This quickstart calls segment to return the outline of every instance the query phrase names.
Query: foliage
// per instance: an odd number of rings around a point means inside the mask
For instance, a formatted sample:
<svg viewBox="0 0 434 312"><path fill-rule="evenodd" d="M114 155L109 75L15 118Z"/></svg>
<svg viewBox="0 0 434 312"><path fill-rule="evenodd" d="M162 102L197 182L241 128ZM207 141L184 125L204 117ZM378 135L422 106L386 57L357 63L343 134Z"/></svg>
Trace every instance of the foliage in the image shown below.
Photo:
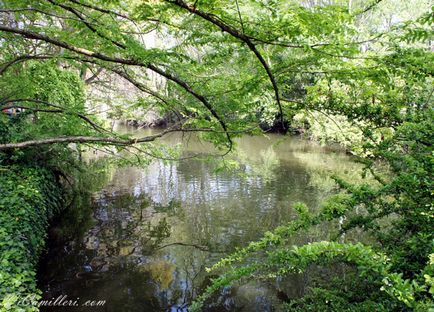
<svg viewBox="0 0 434 312"><path fill-rule="evenodd" d="M77 192L90 189L91 178L83 172L84 167L78 160L80 156L80 148L74 150L60 146L40 146L34 148L18 150L9 150L0 152L0 287L0 311L37 311L37 304L41 293L36 284L36 271L39 257L44 248L49 223L59 217L59 212L71 202L75 205L74 218L75 222L80 222L80 209L77 200L87 197L75 196ZM94 133L95 129L84 122L78 115L84 113L84 85L75 73L62 70L53 62L39 63L30 61L21 69L1 76L0 89L5 96L5 101L12 97L24 101L16 101L16 105L26 107L24 112L13 116L0 113L0 142L8 143L59 135L80 135ZM62 110L62 114L46 112L43 110ZM61 222L66 222L71 219L66 218ZM62 103L59 106L50 103ZM88 203L84 205L89 208Z"/></svg>
<svg viewBox="0 0 434 312"><path fill-rule="evenodd" d="M339 262L354 265L358 270L357 275L365 278L355 285L351 285L352 292L347 291L350 281L340 277L338 281L348 287L330 287L326 281L308 289L309 293L301 299L290 301L285 308L292 311L339 310L362 311L375 306L375 310L389 311L407 309L423 311L432 305L432 266L431 259L434 246L432 204L433 158L432 147L433 143L432 108L405 115L405 121L396 128L392 136L370 147L371 159L365 159L366 170L373 173L377 183L356 185L336 177L336 181L344 193L329 198L318 215L312 215L302 206L298 206L300 219L265 234L263 239L252 243L214 265L210 271L230 266L230 271L214 281L204 294L196 302L195 308L200 307L208 296L217 289L238 280L254 277L268 278L285 275L292 272L301 272L313 264L324 266ZM345 221L342 226L340 235L357 227L369 232L377 241L375 248L387 253L387 257L376 253L369 246L325 242L299 247L285 247L288 238L301 230L307 230L315 224L345 216ZM267 251L268 260L259 264L249 260L256 252ZM378 171L374 159L380 160L390 166L385 175ZM375 292L362 292L363 287L374 287ZM390 296L376 296L380 288ZM365 213L354 213L355 207L364 209Z"/></svg>
<svg viewBox="0 0 434 312"><path fill-rule="evenodd" d="M84 126L76 114L84 113L84 88L83 83L77 75L71 72L62 70L53 65L53 62L48 62L40 63L30 62L18 72L7 73L0 78L0 89L6 98L23 99L33 99L49 103L57 104L59 107L49 107L52 105L41 103L33 103L30 101L15 102L18 106L22 106L28 108L24 114L18 118L20 122L25 124L20 125L20 131L15 131L8 141L11 142L22 141L30 138L47 137L55 135L82 135L90 133L88 127ZM65 114L49 113L49 112L59 108L65 110ZM41 111L32 111L32 109L48 109L48 112ZM32 116L33 122L28 121Z"/></svg>
<svg viewBox="0 0 434 312"><path fill-rule="evenodd" d="M45 244L46 233L49 219L59 212L62 205L62 197L61 190L55 182L55 178L49 171L39 168L11 166L1 168L0 177L0 189L1 193L0 204L0 286L0 296L2 300L0 304L0 311L36 311L33 305L35 300L39 298L40 292L37 288L35 278L35 272L40 254ZM20 305L19 300L24 300Z"/></svg>
<svg viewBox="0 0 434 312"><path fill-rule="evenodd" d="M48 160L50 167L67 173L71 170L66 143L112 144L137 156L139 163L147 163L143 155L164 158L180 154L151 143L170 131L192 131L228 153L234 146L234 138L244 133L258 133L258 129L307 132L313 138L324 141L339 141L365 165L364 174L374 178L360 184L334 177L342 193L326 199L319 214L311 214L304 205L298 205L299 219L266 233L263 239L253 242L213 266L212 270L230 267L195 303L198 310L209 295L222 286L251 277L269 278L306 270L314 266L329 266L344 263L354 270L353 279L342 279L342 287L327 287L327 281L319 281L310 287L305 297L285 303L285 308L298 311L343 309L364 310L424 310L432 304L433 208L432 204L433 158L433 96L432 9L427 1L360 1L323 0L295 1L260 0L236 1L211 0L205 1L169 0L141 1L61 1L5 0L1 26L0 89L3 94L0 105L21 104L26 105L26 112L13 117L0 116L0 161L8 165L33 159L40 162ZM109 107L109 116L134 115L134 110L154 108L177 116L176 125L158 135L138 138L117 133L95 118L83 86L96 77L115 77L129 82L142 93L130 107ZM338 219L343 220L334 241L314 243L299 247L287 246L288 238L300 231L309 231L312 226ZM372 246L335 241L344 239L340 235L357 228L367 231L374 239ZM275 165L271 149L263 158L270 170ZM255 263L254 254L266 252L267 260L263 263ZM233 169L237 164L230 161L223 165ZM143 148L132 147L138 143L148 143ZM46 149L39 146L61 142ZM121 158L120 163L130 163L130 159ZM151 33L155 42L146 40ZM100 75L86 76L89 71ZM109 93L111 85L102 89ZM26 150L20 144L33 147ZM348 284L354 291L346 291Z"/></svg>
<svg viewBox="0 0 434 312"><path fill-rule="evenodd" d="M358 244L341 244L333 242L318 242L298 247L294 246L290 248L281 248L268 252L266 263L255 263L233 270L214 281L212 286L208 288L204 295L198 298L193 310L197 309L209 293L215 291L217 287L225 285L234 280L244 277L267 278L286 275L290 273L301 273L313 264L320 265L328 265L339 262L348 264L358 268L358 275L368 280L372 284L383 285L382 289L390 295L405 303L409 307L415 307L415 292L424 291L426 287L410 281L402 279L402 275L390 272L390 265L385 255L376 253L369 247ZM332 289L332 293L316 288L312 292L324 294L330 302L335 302L341 307L349 304L351 299L339 293L336 297L336 289ZM402 306L393 302L387 302L387 299L377 297L376 300L380 299L384 302L376 302L379 306L383 305L388 310ZM356 306L366 307L373 304L372 298L366 302L366 298L361 302L357 302ZM313 302L315 308L317 309L323 305L320 299ZM301 307L294 302L287 306L294 306L296 311ZM308 299L304 298L298 302L299 304ZM310 306L307 310L313 309ZM333 299L333 290L335 294Z"/></svg>

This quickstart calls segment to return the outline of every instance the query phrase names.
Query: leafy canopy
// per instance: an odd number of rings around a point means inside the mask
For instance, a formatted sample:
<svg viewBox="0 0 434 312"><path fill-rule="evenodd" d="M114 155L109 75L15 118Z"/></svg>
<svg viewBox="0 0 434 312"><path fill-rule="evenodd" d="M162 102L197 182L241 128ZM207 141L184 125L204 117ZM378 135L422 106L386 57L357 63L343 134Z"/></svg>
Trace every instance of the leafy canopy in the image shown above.
<svg viewBox="0 0 434 312"><path fill-rule="evenodd" d="M344 263L354 270L350 277L330 285L325 280L313 284L304 298L287 302L284 308L297 311L325 309L324 300L331 303L331 309L425 310L432 306L433 284L433 220L432 191L433 153L432 108L433 78L432 27L434 16L427 1L352 1L202 0L97 1L77 0L6 0L1 3L0 46L0 104L3 109L25 107L25 113L11 119L2 114L0 121L2 161L13 162L23 155L21 149L57 144L65 150L68 143L111 145L137 152L136 144L148 143L138 149L146 156L154 145L149 143L172 131L194 131L228 153L234 147L233 138L244 133L259 133L263 130L282 131L304 131L314 138L341 142L365 164L365 172L372 180L358 185L336 178L336 183L342 193L326 201L320 214L312 215L305 206L299 205L300 219L280 227L216 264L211 270L228 268L194 304L198 310L219 287L253 276L271 278L305 270L314 265L332 266L336 263ZM175 116L173 125L156 136L133 138L111 131L107 121L96 117L95 110L115 84L105 84L104 79L113 78L136 87L139 93L136 99L107 105L110 116L134 115L135 111L157 108L159 112ZM298 231L308 231L317 224L337 219L344 220L333 241L297 247L288 246L288 238ZM337 241L347 232L358 228L367 231L374 238L372 246ZM267 251L267 261L259 265L253 261L255 253ZM158 151L157 156L166 157L165 151Z"/></svg>

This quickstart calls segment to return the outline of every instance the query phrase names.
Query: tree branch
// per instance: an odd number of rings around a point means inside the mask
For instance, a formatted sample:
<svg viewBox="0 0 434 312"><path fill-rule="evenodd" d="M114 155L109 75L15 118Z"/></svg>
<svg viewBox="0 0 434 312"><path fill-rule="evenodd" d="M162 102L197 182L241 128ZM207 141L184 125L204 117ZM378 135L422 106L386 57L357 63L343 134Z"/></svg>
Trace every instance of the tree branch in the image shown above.
<svg viewBox="0 0 434 312"><path fill-rule="evenodd" d="M16 58L8 62L4 63L0 65L0 75L1 75L11 66L17 63L28 60L35 59L50 59L54 57L55 56L36 55L22 55L24 56L19 56Z"/></svg>
<svg viewBox="0 0 434 312"><path fill-rule="evenodd" d="M15 143L0 144L0 150L7 150L19 148L24 148L34 146L47 145L59 143L99 143L111 145L127 146L155 141L157 139L162 137L167 134L175 132L203 132L226 133L207 128L181 128L178 124L157 134L140 138L125 139L113 137L82 136L68 136L51 138L26 141ZM244 133L241 131L235 131L232 133ZM219 156L225 156L228 152L225 153Z"/></svg>
<svg viewBox="0 0 434 312"><path fill-rule="evenodd" d="M55 113L62 113L75 116L83 120L92 126L96 131L101 132L106 132L111 133L111 132L93 122L90 118L85 115L80 113L68 112L62 107L48 102L35 99L10 99L2 102L2 104L8 104L1 107L0 106L0 110L7 108L18 108L25 109L38 112ZM31 102L43 104L51 107L58 108L56 109L47 109L35 108L24 106L17 105L13 104L14 105L7 105L10 103L16 103L19 102Z"/></svg>
<svg viewBox="0 0 434 312"><path fill-rule="evenodd" d="M12 143L0 144L0 150L6 150L20 148L24 148L33 146L48 145L58 143L99 143L124 146L154 141L159 138L171 132L184 131L188 133L189 129L170 128L157 134L140 138L134 139L126 139L111 137L82 136L72 136L49 138L46 139L32 140L16 143ZM195 131L199 131L199 129L194 129Z"/></svg>
<svg viewBox="0 0 434 312"><path fill-rule="evenodd" d="M132 77L128 73L118 69L112 68L107 69L115 73L126 80L133 85L138 89L141 91L150 95L158 100L171 110L177 117L180 121L183 119L180 113L174 108L172 106L164 97L159 94L138 81L136 80Z"/></svg>
<svg viewBox="0 0 434 312"><path fill-rule="evenodd" d="M138 66L147 68L172 81L184 89L184 90L192 95L204 105L215 119L217 120L224 131L229 144L229 150L231 150L233 146L233 142L228 131L226 124L206 98L202 95L193 90L189 84L172 74L161 69L150 63L144 63L135 59L126 59L118 57L114 57L71 45L66 42L38 33L27 30L9 27L4 25L0 25L0 31L21 35L26 38L38 40L50 43L56 46L61 47L78 54L108 62L129 65Z"/></svg>
<svg viewBox="0 0 434 312"><path fill-rule="evenodd" d="M85 80L85 84L89 84L93 82L99 75L103 70L104 69L103 67L99 67L96 71L96 72L93 73L92 76L86 79Z"/></svg>
<svg viewBox="0 0 434 312"><path fill-rule="evenodd" d="M268 64L263 57L249 37L231 26L225 23L221 20L211 14L202 11L193 6L189 5L182 0L165 0L170 3L178 6L184 9L193 14L198 16L220 28L224 32L226 32L245 43L248 47L255 55L265 70L272 84L275 94L277 105L278 105L281 125L284 130L287 130L284 121L283 110L281 105L279 89L277 83L273 74Z"/></svg>
<svg viewBox="0 0 434 312"><path fill-rule="evenodd" d="M362 14L363 14L374 8L376 6L381 2L384 0L374 0L372 3L365 8L355 14L356 16Z"/></svg>
<svg viewBox="0 0 434 312"><path fill-rule="evenodd" d="M80 21L80 19L63 16L57 15L53 13L47 12L36 8L28 7L29 8L10 9L0 9L0 12L7 13L26 12L35 12L52 17L58 18L60 19L67 20Z"/></svg>
<svg viewBox="0 0 434 312"><path fill-rule="evenodd" d="M77 10L69 6L65 5L61 3L58 3L52 0L45 0L47 1L53 5L58 6L67 11L75 15L87 28L100 37L111 42L118 47L126 50L126 46L123 44L109 38L103 34L88 22L84 16Z"/></svg>
<svg viewBox="0 0 434 312"><path fill-rule="evenodd" d="M245 33L244 25L243 22L241 14L239 5L238 0L236 0L236 5L239 18L241 27L243 33Z"/></svg>
<svg viewBox="0 0 434 312"><path fill-rule="evenodd" d="M88 4L75 0L68 0L71 2L76 4L87 8L90 9L101 12L102 13L114 15L131 21L131 20L127 15L119 13L114 11L101 8L94 5Z"/></svg>

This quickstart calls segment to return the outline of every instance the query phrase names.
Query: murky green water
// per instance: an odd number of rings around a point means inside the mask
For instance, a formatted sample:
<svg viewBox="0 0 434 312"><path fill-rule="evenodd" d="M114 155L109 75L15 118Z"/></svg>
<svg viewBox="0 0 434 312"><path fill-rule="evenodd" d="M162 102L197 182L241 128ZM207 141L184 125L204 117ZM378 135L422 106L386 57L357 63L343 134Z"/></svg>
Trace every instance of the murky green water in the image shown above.
<svg viewBox="0 0 434 312"><path fill-rule="evenodd" d="M357 167L344 153L297 138L271 135L267 137L245 137L239 140L237 157L241 160L241 167L235 172L215 172L215 164L197 159L190 159L175 163L154 162L146 169L134 167L114 168L105 187L94 195L89 217L94 221L83 229L84 234L73 241L62 243L51 242L51 248L41 263L40 277L45 299L65 295L74 300L106 300L103 308L72 308L76 311L187 311L188 303L208 284L210 276L203 270L234 249L260 237L266 231L295 218L294 203L303 201L314 211L322 199L333 191L333 182L328 176L332 173L338 173L351 179L356 173ZM217 295L212 305L208 306L207 311L270 311L280 298L297 296L304 291L306 276L296 276L284 281L273 281L265 283L252 283L239 287L227 288ZM185 153L210 153L213 148L193 137L184 137ZM300 235L294 238L294 245L316 240L325 239L330 235L325 224L308 235ZM165 139L168 143L180 142L183 138L173 135ZM63 310L57 306L54 311Z"/></svg>

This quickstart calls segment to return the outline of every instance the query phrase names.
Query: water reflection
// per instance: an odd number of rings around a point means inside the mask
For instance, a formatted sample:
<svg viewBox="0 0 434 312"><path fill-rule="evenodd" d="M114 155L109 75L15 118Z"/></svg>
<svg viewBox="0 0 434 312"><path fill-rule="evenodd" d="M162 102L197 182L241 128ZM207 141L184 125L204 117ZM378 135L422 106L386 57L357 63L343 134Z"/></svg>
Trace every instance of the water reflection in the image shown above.
<svg viewBox="0 0 434 312"><path fill-rule="evenodd" d="M206 274L204 268L211 265L226 254L260 237L262 233L294 218L293 203L304 202L314 211L322 200L335 187L327 177L331 173L336 172L349 177L355 174L357 166L343 154L296 138L286 138L283 142L279 136L266 137L246 137L238 141L239 152L236 156L241 165L236 172L215 172L215 164L195 159L174 163L155 162L145 169L133 167L114 168L109 183L94 195L93 225L87 228L83 236L65 244L51 248L41 269L41 281L45 297L49 298L64 294L74 298L105 299L108 303L102 308L92 308L103 311L187 311L188 303L208 284L211 277ZM207 307L207 311L268 311L282 297L296 296L303 291L304 281L303 276L295 276L283 284L279 282L256 282L241 286L223 289L211 305ZM328 228L324 225L309 235L299 235L294 238L294 243L303 243L329 237ZM209 152L211 147L192 137L186 145L186 153L198 152L203 153ZM179 142L179 137L171 136L166 140L170 143ZM90 311L83 308L76 311Z"/></svg>

